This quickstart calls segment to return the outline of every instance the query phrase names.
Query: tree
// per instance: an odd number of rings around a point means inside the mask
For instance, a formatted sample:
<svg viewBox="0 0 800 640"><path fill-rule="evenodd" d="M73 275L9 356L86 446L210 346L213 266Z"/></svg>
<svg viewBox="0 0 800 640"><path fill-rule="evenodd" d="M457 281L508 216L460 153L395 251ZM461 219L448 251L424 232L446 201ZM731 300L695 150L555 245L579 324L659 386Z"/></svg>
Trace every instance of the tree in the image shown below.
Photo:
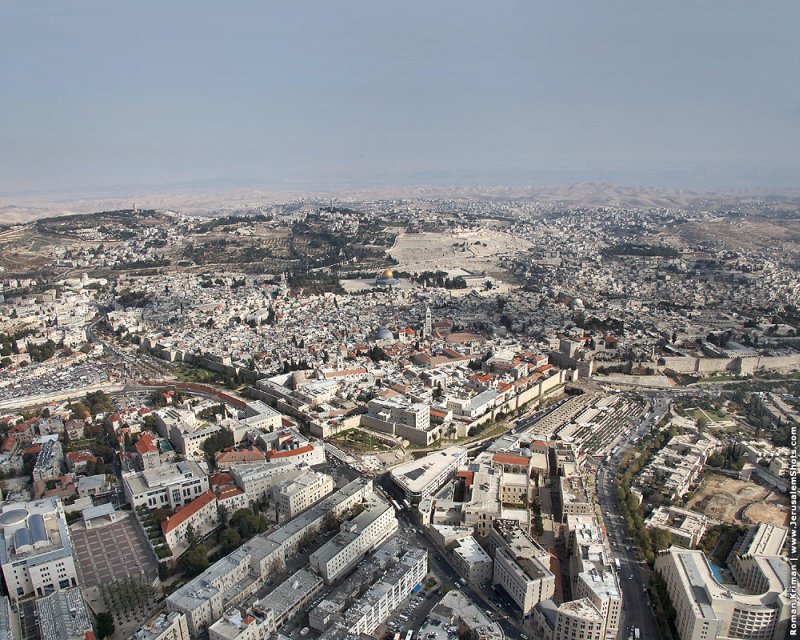
<svg viewBox="0 0 800 640"><path fill-rule="evenodd" d="M114 405L112 397L108 394L102 391L98 391L88 393L85 398L85 404L93 416L99 413L111 413L114 409Z"/></svg>
<svg viewBox="0 0 800 640"><path fill-rule="evenodd" d="M233 528L227 527L220 532L218 539L219 544L222 546L224 552L228 553L238 548L241 544L241 536L238 530Z"/></svg>
<svg viewBox="0 0 800 640"><path fill-rule="evenodd" d="M107 612L101 612L96 615L98 636L101 640L113 634L115 630L115 626L113 616Z"/></svg>
<svg viewBox="0 0 800 640"><path fill-rule="evenodd" d="M671 532L658 528L654 528L650 530L650 536L654 550L659 551L669 548L672 544L672 536Z"/></svg>
<svg viewBox="0 0 800 640"><path fill-rule="evenodd" d="M194 527L190 523L187 527L185 534L185 538L188 546L193 547L199 543L200 539Z"/></svg>
<svg viewBox="0 0 800 640"><path fill-rule="evenodd" d="M180 563L183 569L190 578L201 573L209 566L208 553L207 546L200 544L187 550L180 559Z"/></svg>
<svg viewBox="0 0 800 640"><path fill-rule="evenodd" d="M227 429L221 429L210 436L204 441L201 447L203 451L209 459L213 459L216 453L234 445L234 440L233 433Z"/></svg>
<svg viewBox="0 0 800 640"><path fill-rule="evenodd" d="M236 510L230 519L230 525L237 529L242 539L249 539L256 534L261 533L267 529L268 524L264 515L255 515L247 508Z"/></svg>

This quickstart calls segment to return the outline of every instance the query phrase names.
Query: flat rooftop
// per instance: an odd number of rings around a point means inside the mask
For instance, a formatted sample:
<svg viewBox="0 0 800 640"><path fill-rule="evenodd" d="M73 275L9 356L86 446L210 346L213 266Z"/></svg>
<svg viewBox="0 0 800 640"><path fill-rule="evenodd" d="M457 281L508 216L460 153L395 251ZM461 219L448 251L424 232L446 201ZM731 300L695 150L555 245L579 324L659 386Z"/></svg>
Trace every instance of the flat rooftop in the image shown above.
<svg viewBox="0 0 800 640"><path fill-rule="evenodd" d="M420 493L449 468L455 469L459 462L467 457L467 449L460 447L451 447L440 451L431 453L423 458L395 467L391 472L393 479L408 491L414 493Z"/></svg>

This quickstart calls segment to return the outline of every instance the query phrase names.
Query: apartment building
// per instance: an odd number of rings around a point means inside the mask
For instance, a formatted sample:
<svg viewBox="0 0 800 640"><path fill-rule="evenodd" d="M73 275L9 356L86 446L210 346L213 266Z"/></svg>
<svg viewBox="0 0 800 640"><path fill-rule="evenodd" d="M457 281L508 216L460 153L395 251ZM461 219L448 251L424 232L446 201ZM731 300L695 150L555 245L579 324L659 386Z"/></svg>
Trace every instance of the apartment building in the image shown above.
<svg viewBox="0 0 800 640"><path fill-rule="evenodd" d="M698 479L703 470L707 459L720 445L720 441L705 432L702 436L690 433L674 436L666 446L656 453L651 462L642 469L635 482L635 486L640 489L647 487L653 488L673 500L685 494Z"/></svg>
<svg viewBox="0 0 800 640"><path fill-rule="evenodd" d="M262 536L256 536L224 558L221 559L167 597L166 602L167 612L177 612L185 616L189 633L193 636L200 634L203 630L222 617L226 610L249 597L262 587L268 576L282 566L285 557L280 546Z"/></svg>
<svg viewBox="0 0 800 640"><path fill-rule="evenodd" d="M180 508L172 515L161 522L161 528L167 544L175 557L179 556L188 549L189 545L187 537L190 528L197 537L203 537L215 529L219 524L218 506L215 494L210 490L199 496L187 505Z"/></svg>
<svg viewBox="0 0 800 640"><path fill-rule="evenodd" d="M139 459L142 471L160 466L160 458L157 445L152 435L148 432L144 432L139 437L135 444L135 448Z"/></svg>
<svg viewBox="0 0 800 640"><path fill-rule="evenodd" d="M524 617L529 616L537 603L552 597L555 591L555 576L550 570L550 554L521 529L515 521L495 520L490 535L490 543L494 553L493 584L500 585L520 608Z"/></svg>
<svg viewBox="0 0 800 640"><path fill-rule="evenodd" d="M20 640L22 637L21 623L18 615L11 607L11 602L8 597L4 595L0 595L0 637L4 640Z"/></svg>
<svg viewBox="0 0 800 640"><path fill-rule="evenodd" d="M246 495L249 502L256 502L261 500L269 494L274 486L284 481L299 477L305 473L308 468L299 466L293 461L279 461L253 464L234 465L230 467L230 473L235 483Z"/></svg>
<svg viewBox="0 0 800 640"><path fill-rule="evenodd" d="M253 441L265 451L267 460L271 462L289 462L311 466L324 463L326 458L323 444L318 441L310 441L293 428L289 428L267 433L251 433L248 437L255 436Z"/></svg>
<svg viewBox="0 0 800 640"><path fill-rule="evenodd" d="M605 621L600 612L586 599L577 599L558 606L553 640L603 640L605 636Z"/></svg>
<svg viewBox="0 0 800 640"><path fill-rule="evenodd" d="M332 492L334 488L334 482L332 476L322 473L309 470L298 477L293 479L286 480L273 487L273 499L276 506L279 522L284 522L293 518Z"/></svg>
<svg viewBox="0 0 800 640"><path fill-rule="evenodd" d="M569 573L573 598L588 600L602 617L604 633L609 637L616 637L621 622L623 597L618 574L613 570L609 559L607 547L604 543L602 532L594 516L567 516L566 521L569 561Z"/></svg>
<svg viewBox="0 0 800 640"><path fill-rule="evenodd" d="M297 614L307 610L308 605L323 588L323 580L316 574L306 569L300 569L280 584L276 588L263 598L255 602L252 608L257 614L272 619L276 628L281 627L286 622Z"/></svg>
<svg viewBox="0 0 800 640"><path fill-rule="evenodd" d="M422 549L407 549L398 538L392 537L368 558L358 565L354 572L321 602L309 612L309 626L323 633L321 639L362 634L371 634L377 626L384 622L405 600L415 587L422 582L428 570L428 553Z"/></svg>
<svg viewBox="0 0 800 640"><path fill-rule="evenodd" d="M185 615L176 611L160 613L154 618L143 625L133 634L132 640L191 640Z"/></svg>
<svg viewBox="0 0 800 640"><path fill-rule="evenodd" d="M469 583L476 586L484 586L491 583L493 574L493 562L491 557L483 548L474 537L470 535L458 540L451 552L452 563L460 575L464 576Z"/></svg>
<svg viewBox="0 0 800 640"><path fill-rule="evenodd" d="M56 479L62 475L62 469L64 458L62 446L56 436L44 436L38 439L38 444L41 446L32 471L32 477L34 481L42 481L44 482Z"/></svg>
<svg viewBox="0 0 800 640"><path fill-rule="evenodd" d="M502 640L507 637L498 623L488 618L480 608L461 591L455 589L449 591L436 603L420 629L416 637L431 640L444 640L451 637L453 632L448 630L456 629L465 632L466 637L484 640Z"/></svg>
<svg viewBox="0 0 800 640"><path fill-rule="evenodd" d="M0 563L10 599L14 601L29 595L41 597L57 591L77 586L77 574L72 553L71 541L62 504L58 498L52 497L30 502L8 503L2 505L0 513Z"/></svg>
<svg viewBox="0 0 800 640"><path fill-rule="evenodd" d="M658 506L650 515L645 522L646 527L652 529L661 529L670 533L673 543L689 548L693 548L699 543L709 523L709 519L703 514L674 506Z"/></svg>
<svg viewBox="0 0 800 640"><path fill-rule="evenodd" d="M326 584L330 584L341 576L346 574L366 553L378 546L399 528L393 507L386 502L376 502L368 505L366 509L351 520L342 524L339 533L309 557L309 566L322 576Z"/></svg>
<svg viewBox="0 0 800 640"><path fill-rule="evenodd" d="M589 515L594 513L594 508L593 503L586 490L583 478L579 475L573 475L559 478L559 491L561 502L562 519L566 519L567 516L574 515Z"/></svg>
<svg viewBox="0 0 800 640"><path fill-rule="evenodd" d="M36 599L36 611L41 637L50 640L85 640L93 635L93 625L80 587L76 587L58 591Z"/></svg>
<svg viewBox="0 0 800 640"><path fill-rule="evenodd" d="M209 640L261 640L270 636L273 632L298 613L306 609L307 605L324 586L320 577L305 569L300 569L264 597L254 603L245 614L235 608L228 609L223 616L208 628Z"/></svg>
<svg viewBox="0 0 800 640"><path fill-rule="evenodd" d="M167 611L176 611L185 614L190 633L194 636L221 618L226 611L247 599L263 586L268 577L285 565L285 558L297 550L304 536L318 532L330 513L337 517L372 494L372 480L363 478L357 478L344 487L307 510L269 535L256 536L167 597Z"/></svg>

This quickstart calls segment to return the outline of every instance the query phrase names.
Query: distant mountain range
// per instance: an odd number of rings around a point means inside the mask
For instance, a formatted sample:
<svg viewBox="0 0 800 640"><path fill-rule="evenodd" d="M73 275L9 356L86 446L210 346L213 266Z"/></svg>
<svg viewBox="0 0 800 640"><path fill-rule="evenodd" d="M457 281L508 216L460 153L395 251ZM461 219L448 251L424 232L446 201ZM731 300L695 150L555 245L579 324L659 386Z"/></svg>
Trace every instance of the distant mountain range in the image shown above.
<svg viewBox="0 0 800 640"><path fill-rule="evenodd" d="M767 201L800 207L800 188L777 191L702 192L644 187L619 186L600 182L583 182L562 186L493 186L471 185L456 187L438 187L430 186L351 189L336 191L293 191L239 190L211 192L153 194L125 199L107 196L26 197L15 202L0 203L0 224L13 224L50 216L132 208L134 201L139 208L172 209L190 214L221 215L272 204L310 200L357 200L430 198L498 200L552 203L566 207L599 206L684 209L694 206L712 206L726 203Z"/></svg>

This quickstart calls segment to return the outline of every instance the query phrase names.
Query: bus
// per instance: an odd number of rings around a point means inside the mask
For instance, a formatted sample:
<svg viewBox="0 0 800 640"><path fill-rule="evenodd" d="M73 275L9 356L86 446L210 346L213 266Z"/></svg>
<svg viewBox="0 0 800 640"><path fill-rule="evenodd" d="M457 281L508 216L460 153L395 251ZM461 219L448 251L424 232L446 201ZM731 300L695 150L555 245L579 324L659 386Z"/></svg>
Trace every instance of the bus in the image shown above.
<svg viewBox="0 0 800 640"><path fill-rule="evenodd" d="M412 640L413 634L413 630L409 629L406 634L405 639L406 640Z"/></svg>
<svg viewBox="0 0 800 640"><path fill-rule="evenodd" d="M637 626L634 631L634 634L635 640L640 640L640 630Z"/></svg>
<svg viewBox="0 0 800 640"><path fill-rule="evenodd" d="M403 505L409 510L411 510L411 506L407 499L403 499Z"/></svg>
<svg viewBox="0 0 800 640"><path fill-rule="evenodd" d="M617 571L619 571L621 570L621 566L619 558L615 558L615 564Z"/></svg>
<svg viewBox="0 0 800 640"><path fill-rule="evenodd" d="M392 499L391 502L391 503L396 510L398 512L402 511L402 507L400 505L396 500Z"/></svg>

